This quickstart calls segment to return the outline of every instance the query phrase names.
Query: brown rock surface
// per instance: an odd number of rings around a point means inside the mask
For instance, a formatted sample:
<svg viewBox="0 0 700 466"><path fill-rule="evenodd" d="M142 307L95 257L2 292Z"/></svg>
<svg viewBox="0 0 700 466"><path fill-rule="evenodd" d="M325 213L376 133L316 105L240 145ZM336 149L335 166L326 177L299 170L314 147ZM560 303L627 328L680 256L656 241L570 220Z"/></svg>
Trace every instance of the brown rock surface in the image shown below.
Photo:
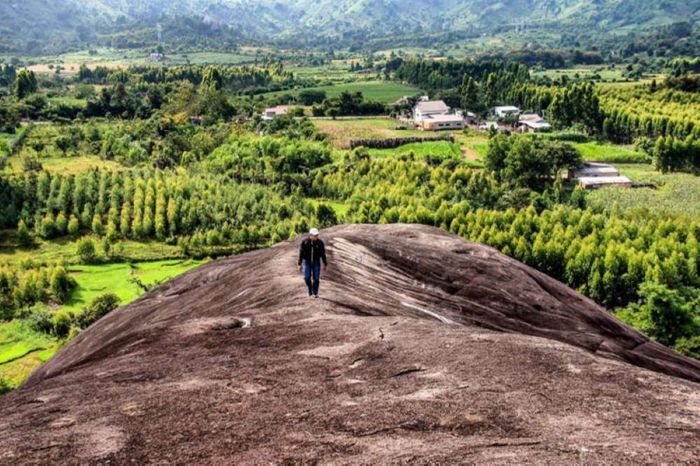
<svg viewBox="0 0 700 466"><path fill-rule="evenodd" d="M322 299L310 300L295 266L298 240L208 264L156 289L138 301L104 318L79 336L16 391L0 399L0 464L155 463L159 464L332 463L605 463L610 464L697 463L700 453L700 364L654 343L609 315L605 310L561 284L489 248L467 243L436 229L411 225L371 226L354 225L324 231L331 265L321 285Z"/></svg>

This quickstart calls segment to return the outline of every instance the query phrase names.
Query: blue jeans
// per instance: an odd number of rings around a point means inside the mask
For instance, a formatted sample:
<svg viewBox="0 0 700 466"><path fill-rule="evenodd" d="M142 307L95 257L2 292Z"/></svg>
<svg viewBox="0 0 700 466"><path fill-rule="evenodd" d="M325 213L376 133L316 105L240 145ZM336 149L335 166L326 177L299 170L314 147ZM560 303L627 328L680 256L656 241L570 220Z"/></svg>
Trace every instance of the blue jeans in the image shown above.
<svg viewBox="0 0 700 466"><path fill-rule="evenodd" d="M321 262L310 263L304 260L303 265L304 278L308 289L309 295L318 295L319 290L321 266Z"/></svg>

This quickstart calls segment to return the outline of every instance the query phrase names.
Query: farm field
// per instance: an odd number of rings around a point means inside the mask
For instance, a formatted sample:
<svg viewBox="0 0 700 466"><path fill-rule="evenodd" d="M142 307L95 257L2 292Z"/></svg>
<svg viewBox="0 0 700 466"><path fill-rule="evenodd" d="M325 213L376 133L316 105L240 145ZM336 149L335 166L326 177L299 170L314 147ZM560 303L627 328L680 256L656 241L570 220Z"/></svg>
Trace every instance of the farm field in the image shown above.
<svg viewBox="0 0 700 466"><path fill-rule="evenodd" d="M560 69L551 69L531 72L533 77L547 77L554 80L558 80L564 76L570 79L597 80L608 81L627 81L623 75L624 71L623 67L612 68L602 65L595 65L593 66L583 66Z"/></svg>
<svg viewBox="0 0 700 466"><path fill-rule="evenodd" d="M342 220L349 209L350 206L347 203L338 201L322 199L306 198L305 200L311 203L312 206L316 208L320 204L322 203L327 205L333 209L338 220L342 222Z"/></svg>
<svg viewBox="0 0 700 466"><path fill-rule="evenodd" d="M369 149L370 155L380 158L387 157L391 157L401 155L414 154L416 157L423 158L427 156L440 156L444 157L453 156L462 156L461 146L457 143L451 143L447 141L431 141L429 142L404 144L396 148L388 149Z"/></svg>
<svg viewBox="0 0 700 466"><path fill-rule="evenodd" d="M336 97L344 92L361 92L366 100L371 101L375 101L387 104L393 102L406 95L410 96L419 94L421 90L417 88L399 83L373 80L367 81L360 81L307 88L308 90L325 91L328 97ZM263 94L262 96L268 98L279 96L284 94L297 95L304 89L295 89L293 90L281 91Z"/></svg>
<svg viewBox="0 0 700 466"><path fill-rule="evenodd" d="M399 121L389 118L350 118L348 119L316 119L312 121L320 131L329 135L332 143L335 148L348 148L351 140L356 139L377 139L401 137L426 136L425 132L416 130L398 129L401 124Z"/></svg>
<svg viewBox="0 0 700 466"><path fill-rule="evenodd" d="M196 260L168 260L128 264L80 265L69 268L70 275L77 281L77 287L73 293L69 302L60 308L78 313L98 296L108 293L114 293L121 299L121 305L126 305L139 297L144 291L140 284L150 287L171 279L204 263ZM27 321L16 320L0 324L0 375L15 385L25 379L33 369L51 357L62 346L60 341L46 334L32 329Z"/></svg>
<svg viewBox="0 0 700 466"><path fill-rule="evenodd" d="M14 232L2 231L4 240L0 245L0 265L7 264L11 266L17 266L24 262L29 261L39 264L51 264L56 263L77 264L79 260L76 254L77 240L68 236L47 241L35 238L35 247L18 247ZM139 242L128 240L117 241L113 246L113 250L122 260L140 262L161 259L178 259L182 256L178 247L155 241Z"/></svg>
<svg viewBox="0 0 700 466"><path fill-rule="evenodd" d="M349 70L349 65L333 63L331 64L318 67L314 67L292 66L286 69L300 78L309 79L315 79L330 84L339 84L356 79L357 75L350 71Z"/></svg>
<svg viewBox="0 0 700 466"><path fill-rule="evenodd" d="M148 287L164 282L202 264L202 261L192 260L167 260L161 261L134 263L122 263L99 265L79 265L73 266L68 269L71 275L77 281L78 286L71 297L71 299L63 308L74 311L79 311L90 303L95 298L106 293L115 293L121 300L122 304L128 303L139 297L145 291L139 286L139 282Z"/></svg>
<svg viewBox="0 0 700 466"><path fill-rule="evenodd" d="M44 169L48 172L67 174L77 174L83 171L91 169L104 169L112 171L119 171L124 170L124 167L116 162L108 160L104 160L94 156L71 156L67 157L40 157L39 161ZM22 164L22 159L19 155L8 158L8 172L18 174L23 171Z"/></svg>
<svg viewBox="0 0 700 466"><path fill-rule="evenodd" d="M638 188L632 189L614 188L608 188L587 193L587 198L592 208L612 213L640 211L648 211L654 214L674 214L688 217L694 220L700 220L700 177L688 174L676 173L662 174L657 171L649 164L618 164L621 174L627 176L637 183L651 183L657 188Z"/></svg>
<svg viewBox="0 0 700 466"><path fill-rule="evenodd" d="M109 68L116 68L137 65L153 64L154 62L150 60L148 51L139 49L133 50L127 50L104 48L99 48L93 55L86 50L58 55L32 57L27 59L28 63L27 68L37 73L47 74L55 72L55 67L61 65L63 75L72 75L77 73L83 63L90 68L101 66ZM167 54L163 64L172 65L197 64L237 64L252 63L255 59L255 54L242 52L220 52L195 51L187 53L179 53Z"/></svg>
<svg viewBox="0 0 700 466"><path fill-rule="evenodd" d="M588 142L584 143L573 143L573 146L579 150L586 161L592 161L612 163L644 163L649 161L649 157L645 153L635 150L632 146L620 145L616 145L609 143Z"/></svg>
<svg viewBox="0 0 700 466"><path fill-rule="evenodd" d="M0 322L0 377L8 381L12 386L16 386L29 376L32 371L42 363L51 358L62 344L56 339L44 333L34 330L26 320L16 320L8 322Z"/></svg>
<svg viewBox="0 0 700 466"><path fill-rule="evenodd" d="M647 75L640 79L633 79L624 76L626 70L624 66L619 66L614 68L603 65L585 65L569 68L540 70L532 71L531 75L536 78L541 77L546 77L553 80L561 80L564 76L570 80L575 80L594 81L604 85L618 84L623 85L639 84L641 82L647 82L656 79L663 79L662 75Z"/></svg>

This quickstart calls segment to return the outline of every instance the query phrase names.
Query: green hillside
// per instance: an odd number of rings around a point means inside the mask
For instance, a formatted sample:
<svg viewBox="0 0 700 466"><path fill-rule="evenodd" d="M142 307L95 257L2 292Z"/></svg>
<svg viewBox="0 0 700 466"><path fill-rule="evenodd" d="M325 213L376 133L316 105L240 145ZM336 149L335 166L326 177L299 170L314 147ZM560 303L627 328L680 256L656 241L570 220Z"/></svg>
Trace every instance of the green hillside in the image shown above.
<svg viewBox="0 0 700 466"><path fill-rule="evenodd" d="M450 35L478 37L483 34L496 35L512 31L524 34L535 31L545 34L615 34L628 31L638 31L679 22L696 23L700 13L700 0L676 1L628 0L384 0L226 0L191 0L176 2L161 0L25 0L0 3L0 53L24 48L33 51L57 50L80 44L115 43L130 47L155 43L159 40L166 42L194 41L201 45L214 42L259 41L284 41L320 45L325 43L358 42L389 36L409 39L421 36Z"/></svg>

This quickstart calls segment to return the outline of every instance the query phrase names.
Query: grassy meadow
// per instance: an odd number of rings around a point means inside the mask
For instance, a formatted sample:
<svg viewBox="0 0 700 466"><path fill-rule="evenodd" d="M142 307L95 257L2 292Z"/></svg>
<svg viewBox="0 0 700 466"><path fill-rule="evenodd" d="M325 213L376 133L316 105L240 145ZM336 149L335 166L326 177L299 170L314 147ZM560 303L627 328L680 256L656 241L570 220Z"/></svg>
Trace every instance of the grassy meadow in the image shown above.
<svg viewBox="0 0 700 466"><path fill-rule="evenodd" d="M361 92L366 100L384 103L392 103L404 96L412 96L421 93L421 89L399 83L373 80L342 83L307 88L305 89L326 92L328 97L335 97L344 92ZM298 95L303 89L296 89L263 94L263 97L270 98L285 94Z"/></svg>
<svg viewBox="0 0 700 466"><path fill-rule="evenodd" d="M376 139L419 136L426 136L425 132L414 130L401 129L401 123L395 119L381 117L377 118L367 118L329 119L315 119L314 123L320 131L330 136L332 145L336 148L348 148L351 140L356 139Z"/></svg>
<svg viewBox="0 0 700 466"><path fill-rule="evenodd" d="M134 65L144 65L156 63L151 60L149 51L142 49L128 49L96 48L92 53L87 50L66 53L58 55L51 55L26 58L27 68L37 73L46 74L52 74L56 72L56 67L60 66L62 75L70 76L78 73L80 66L84 64L91 68L99 66L110 68L119 68ZM233 64L231 65L254 63L256 56L254 50L242 50L238 52L226 52L194 51L186 53L180 53L166 54L165 60L161 63L168 65Z"/></svg>
<svg viewBox="0 0 700 466"><path fill-rule="evenodd" d="M621 145L615 145L610 143L590 142L584 143L572 143L581 153L584 160L589 161L605 162L610 163L642 163L649 162L649 157L644 153L635 149L631 146Z"/></svg>

